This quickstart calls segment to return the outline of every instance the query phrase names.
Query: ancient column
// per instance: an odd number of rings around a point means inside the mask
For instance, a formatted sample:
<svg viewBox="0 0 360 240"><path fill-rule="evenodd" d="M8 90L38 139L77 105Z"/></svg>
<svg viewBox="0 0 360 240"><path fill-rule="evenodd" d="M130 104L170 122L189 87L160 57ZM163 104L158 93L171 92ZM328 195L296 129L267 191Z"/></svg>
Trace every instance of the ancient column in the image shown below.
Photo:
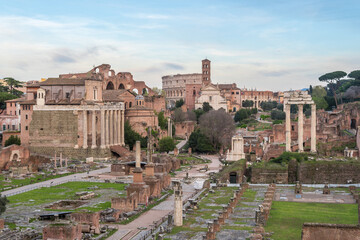
<svg viewBox="0 0 360 240"><path fill-rule="evenodd" d="M291 152L291 124L290 113L290 109L291 105L285 104L284 105L284 109L286 116L285 123L286 127L285 128L286 134L285 139L286 137L286 150L287 152Z"/></svg>
<svg viewBox="0 0 360 240"><path fill-rule="evenodd" d="M121 137L122 139L121 143L124 147L125 143L124 130L125 119L124 114L125 116L125 113L123 109L121 112L121 126L122 124L121 129L122 135Z"/></svg>
<svg viewBox="0 0 360 240"><path fill-rule="evenodd" d="M106 110L105 113L105 144L108 148L109 144L109 110Z"/></svg>
<svg viewBox="0 0 360 240"><path fill-rule="evenodd" d="M122 145L121 138L122 131L123 131L121 127L121 110L119 110L117 111L118 119L118 123L117 121L118 127L118 144L121 145Z"/></svg>
<svg viewBox="0 0 360 240"><path fill-rule="evenodd" d="M117 110L114 110L114 145L117 145L118 143L118 117Z"/></svg>
<svg viewBox="0 0 360 240"><path fill-rule="evenodd" d="M92 144L91 148L93 149L96 148L96 112L94 109L92 112Z"/></svg>
<svg viewBox="0 0 360 240"><path fill-rule="evenodd" d="M86 149L88 147L87 142L88 141L87 136L88 136L87 133L87 112L85 109L83 112L83 148Z"/></svg>
<svg viewBox="0 0 360 240"><path fill-rule="evenodd" d="M298 144L299 152L303 152L304 151L303 146L303 114L303 104L299 104L298 107Z"/></svg>
<svg viewBox="0 0 360 240"><path fill-rule="evenodd" d="M110 118L109 116L110 120L109 130L110 136L110 140L109 142L110 146L114 145L114 127L113 114L113 110L110 110Z"/></svg>
<svg viewBox="0 0 360 240"><path fill-rule="evenodd" d="M141 168L141 148L140 141L136 141L136 168Z"/></svg>
<svg viewBox="0 0 360 240"><path fill-rule="evenodd" d="M311 152L315 153L316 151L316 106L317 105L313 104L311 106Z"/></svg>
<svg viewBox="0 0 360 240"><path fill-rule="evenodd" d="M171 119L169 116L168 121L168 136L171 137L172 137L172 126Z"/></svg>
<svg viewBox="0 0 360 240"><path fill-rule="evenodd" d="M183 224L183 212L182 193L182 189L180 181L173 181L174 187L174 196L175 194L174 201L175 201L174 204L174 225L177 226L182 226Z"/></svg>
<svg viewBox="0 0 360 240"><path fill-rule="evenodd" d="M62 152L60 152L60 167L63 167L62 160Z"/></svg>
<svg viewBox="0 0 360 240"><path fill-rule="evenodd" d="M101 110L101 120L100 118L101 124L101 146L99 146L103 149L104 149L106 144L105 141L105 110Z"/></svg>
<svg viewBox="0 0 360 240"><path fill-rule="evenodd" d="M69 159L65 158L65 166L67 169L68 165L68 160Z"/></svg>

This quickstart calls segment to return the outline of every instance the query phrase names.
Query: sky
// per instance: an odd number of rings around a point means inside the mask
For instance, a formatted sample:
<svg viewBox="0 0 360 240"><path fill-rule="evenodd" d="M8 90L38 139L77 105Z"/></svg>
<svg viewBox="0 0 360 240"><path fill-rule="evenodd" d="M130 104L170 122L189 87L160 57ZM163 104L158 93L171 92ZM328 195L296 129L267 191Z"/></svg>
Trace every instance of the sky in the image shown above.
<svg viewBox="0 0 360 240"><path fill-rule="evenodd" d="M242 88L279 91L304 88L310 85L319 85L318 77L325 73L340 70L348 73L360 68L360 1L356 0L228 0L191 0L144 1L98 0L47 1L27 0L0 0L0 78L11 77L23 81L52 77L65 73L85 72L100 64L106 63L111 65L115 72L131 72L135 80L144 81L151 87L161 87L161 76L182 73L201 73L201 60L207 58L211 61L212 83L235 83Z"/></svg>

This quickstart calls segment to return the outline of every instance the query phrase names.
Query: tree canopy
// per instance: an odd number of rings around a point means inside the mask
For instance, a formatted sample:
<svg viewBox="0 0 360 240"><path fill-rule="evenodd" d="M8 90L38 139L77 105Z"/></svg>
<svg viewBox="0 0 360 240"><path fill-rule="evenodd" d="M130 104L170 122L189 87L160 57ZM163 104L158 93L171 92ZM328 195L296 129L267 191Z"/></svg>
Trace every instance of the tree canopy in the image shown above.
<svg viewBox="0 0 360 240"><path fill-rule="evenodd" d="M204 101L203 106L202 108L204 112L208 112L213 109L211 105L207 102L205 102Z"/></svg>
<svg viewBox="0 0 360 240"><path fill-rule="evenodd" d="M217 110L215 111L210 111L202 115L199 122L200 131L209 139L211 144L214 149L218 149L222 146L230 145L231 138L234 134L235 130L235 124L233 118L223 110Z"/></svg>
<svg viewBox="0 0 360 240"><path fill-rule="evenodd" d="M4 196L2 197L0 193L0 215L5 212L6 208L6 204L9 202L6 196Z"/></svg>
<svg viewBox="0 0 360 240"><path fill-rule="evenodd" d="M346 76L347 76L347 73L342 71L337 71L333 72L327 73L319 77L319 80L323 82L327 82L329 87L330 87L334 95L336 107L338 106L336 90L337 90L339 81Z"/></svg>
<svg viewBox="0 0 360 240"><path fill-rule="evenodd" d="M352 71L352 72L348 74L348 77L353 78L357 80L360 80L360 70L356 70Z"/></svg>
<svg viewBox="0 0 360 240"><path fill-rule="evenodd" d="M242 103L242 107L253 107L254 103L252 100L246 100Z"/></svg>
<svg viewBox="0 0 360 240"><path fill-rule="evenodd" d="M131 127L130 123L127 120L124 125L124 130L125 144L129 145L130 148L133 148L134 144L135 146L136 141L140 141L141 143L141 147L145 148L147 145L147 138L142 137L139 133L135 132Z"/></svg>

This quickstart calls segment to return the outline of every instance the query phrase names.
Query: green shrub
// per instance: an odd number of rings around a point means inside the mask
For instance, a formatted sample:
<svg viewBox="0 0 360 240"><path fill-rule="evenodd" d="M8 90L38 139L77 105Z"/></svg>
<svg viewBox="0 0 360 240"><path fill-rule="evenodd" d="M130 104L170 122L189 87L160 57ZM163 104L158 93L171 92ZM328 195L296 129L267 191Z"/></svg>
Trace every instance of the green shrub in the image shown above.
<svg viewBox="0 0 360 240"><path fill-rule="evenodd" d="M21 145L21 141L19 137L17 136L11 135L5 142L5 147L15 144L17 145Z"/></svg>
<svg viewBox="0 0 360 240"><path fill-rule="evenodd" d="M159 151L162 152L168 152L174 150L175 146L174 140L170 137L165 137L161 139L160 138L159 145Z"/></svg>

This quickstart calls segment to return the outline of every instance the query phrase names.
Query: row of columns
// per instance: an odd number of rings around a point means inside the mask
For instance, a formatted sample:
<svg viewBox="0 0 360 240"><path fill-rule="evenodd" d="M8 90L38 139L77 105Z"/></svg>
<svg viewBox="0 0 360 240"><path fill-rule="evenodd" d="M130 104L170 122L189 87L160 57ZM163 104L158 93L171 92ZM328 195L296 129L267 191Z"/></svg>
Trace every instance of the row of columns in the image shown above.
<svg viewBox="0 0 360 240"><path fill-rule="evenodd" d="M286 104L284 105L284 109L286 116L285 122L286 140L286 151L291 152L291 124L290 113L291 106L290 104ZM298 146L299 152L303 152L304 151L303 144L303 124L304 120L303 113L303 104L298 104ZM316 152L316 106L315 104L311 104L311 152Z"/></svg>
<svg viewBox="0 0 360 240"><path fill-rule="evenodd" d="M100 141L100 147L104 148L115 145L124 145L124 120L125 122L124 115L124 110L110 110L101 109L101 110L82 110L83 120L83 147L84 149L88 148L88 111L90 112L91 116L91 137L92 141L91 146L93 149L98 147L96 143L97 136L96 115L100 111L100 132L101 136Z"/></svg>

